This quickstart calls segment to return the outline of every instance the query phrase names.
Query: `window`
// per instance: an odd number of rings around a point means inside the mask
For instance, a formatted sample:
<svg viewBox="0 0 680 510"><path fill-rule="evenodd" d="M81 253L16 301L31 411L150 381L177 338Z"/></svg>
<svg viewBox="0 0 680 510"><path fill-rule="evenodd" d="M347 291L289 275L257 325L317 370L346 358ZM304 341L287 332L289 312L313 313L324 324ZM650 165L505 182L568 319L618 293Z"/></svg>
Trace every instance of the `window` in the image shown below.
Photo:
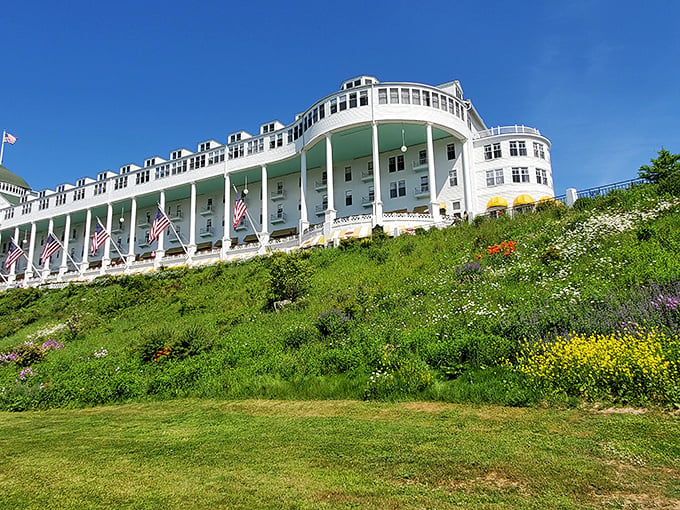
<svg viewBox="0 0 680 510"><path fill-rule="evenodd" d="M422 104L425 106L430 106L430 95L429 91L422 91Z"/></svg>
<svg viewBox="0 0 680 510"><path fill-rule="evenodd" d="M432 105L433 107L438 109L439 107L439 95L435 93L432 93Z"/></svg>
<svg viewBox="0 0 680 510"><path fill-rule="evenodd" d="M536 181L538 184L542 184L547 185L548 183L547 177L547 173L545 169L542 169L536 168Z"/></svg>
<svg viewBox="0 0 680 510"><path fill-rule="evenodd" d="M420 193L424 193L429 191L429 176L425 175L420 177L420 187L419 189Z"/></svg>
<svg viewBox="0 0 680 510"><path fill-rule="evenodd" d="M330 104L330 113L332 114L337 113L337 99L333 98L335 99L331 99Z"/></svg>
<svg viewBox="0 0 680 510"><path fill-rule="evenodd" d="M354 108L357 107L357 93L355 92L353 92L349 94L349 106L350 108Z"/></svg>
<svg viewBox="0 0 680 510"><path fill-rule="evenodd" d="M345 182L348 182L352 180L352 171L351 166L346 166L345 169Z"/></svg>
<svg viewBox="0 0 680 510"><path fill-rule="evenodd" d="M512 168L512 179L513 183L526 183L530 182L528 168Z"/></svg>
<svg viewBox="0 0 680 510"><path fill-rule="evenodd" d="M64 205L66 202L66 195L64 192L63 194L57 195L55 199L55 205L57 206Z"/></svg>
<svg viewBox="0 0 680 510"><path fill-rule="evenodd" d="M427 150L424 149L419 151L418 162L419 165L425 165L428 163L427 160Z"/></svg>
<svg viewBox="0 0 680 510"><path fill-rule="evenodd" d="M361 91L360 93L359 100L360 106L367 106L368 104L368 92L366 91Z"/></svg>
<svg viewBox="0 0 680 510"><path fill-rule="evenodd" d="M391 182L390 185L390 198L394 198L406 196L406 187L405 180L399 180L401 181Z"/></svg>
<svg viewBox="0 0 680 510"><path fill-rule="evenodd" d="M351 190L347 190L346 192L345 190L345 205L347 206L351 206L352 204L352 192Z"/></svg>
<svg viewBox="0 0 680 510"><path fill-rule="evenodd" d="M501 146L501 144L499 143L494 143L493 146L493 156L494 158L498 158L502 157Z"/></svg>
<svg viewBox="0 0 680 510"><path fill-rule="evenodd" d="M492 149L491 143L487 145L484 145L484 158L485 160L489 160L493 158Z"/></svg>
<svg viewBox="0 0 680 510"><path fill-rule="evenodd" d="M545 159L545 156L543 144L538 143L534 142L533 145L534 153L534 157Z"/></svg>
<svg viewBox="0 0 680 510"><path fill-rule="evenodd" d="M405 169L404 155L399 155L395 157L390 157L388 160L388 171L390 172L401 171Z"/></svg>
<svg viewBox="0 0 680 510"><path fill-rule="evenodd" d="M492 186L504 184L504 176L503 169L498 169L494 170L486 170L486 181L488 187Z"/></svg>
<svg viewBox="0 0 680 510"><path fill-rule="evenodd" d="M524 141L510 141L510 156L527 156L526 144Z"/></svg>
<svg viewBox="0 0 680 510"><path fill-rule="evenodd" d="M455 148L455 144L453 143L449 143L451 144L447 144L447 159L450 160L454 160L456 157Z"/></svg>
<svg viewBox="0 0 680 510"><path fill-rule="evenodd" d="M319 112L319 119L323 119L325 116L325 104L322 104L318 106Z"/></svg>
<svg viewBox="0 0 680 510"><path fill-rule="evenodd" d="M410 90L406 88L402 88L404 89L401 89L401 103L404 104L410 104Z"/></svg>
<svg viewBox="0 0 680 510"><path fill-rule="evenodd" d="M412 104L416 105L420 105L421 104L420 99L420 91L418 90L413 89L412 92Z"/></svg>
<svg viewBox="0 0 680 510"><path fill-rule="evenodd" d="M347 108L347 97L346 95L342 95L339 99L339 110L342 111L346 110Z"/></svg>
<svg viewBox="0 0 680 510"><path fill-rule="evenodd" d="M137 185L149 182L150 172L149 170L143 170L145 171L138 172L136 175L136 183Z"/></svg>
<svg viewBox="0 0 680 510"><path fill-rule="evenodd" d="M453 169L449 171L449 186L453 187L458 185L457 169Z"/></svg>
<svg viewBox="0 0 680 510"><path fill-rule="evenodd" d="M397 88L390 88L390 103L393 104L398 104L399 102L399 89Z"/></svg>

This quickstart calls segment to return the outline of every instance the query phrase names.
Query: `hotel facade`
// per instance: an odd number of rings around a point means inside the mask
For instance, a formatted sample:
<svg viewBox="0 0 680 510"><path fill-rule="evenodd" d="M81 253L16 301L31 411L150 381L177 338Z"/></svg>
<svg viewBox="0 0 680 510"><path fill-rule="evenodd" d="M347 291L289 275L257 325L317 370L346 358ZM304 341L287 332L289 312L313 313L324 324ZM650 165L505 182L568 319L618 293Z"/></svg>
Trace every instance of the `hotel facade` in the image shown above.
<svg viewBox="0 0 680 510"><path fill-rule="evenodd" d="M549 141L537 129L523 126L487 127L457 80L437 86L406 82L382 83L372 76L361 76L342 82L340 90L317 101L287 125L275 120L261 124L257 135L241 130L228 135L225 143L214 140L201 141L193 151L180 147L166 157L150 156L139 165L132 163L47 190L33 191L22 178L0 166L0 257L5 261L12 238L27 254L2 272L1 288L87 280L103 274L140 273L160 266L195 265L234 260L273 250L291 250L334 243L343 238L368 236L377 225L393 236L419 228L441 227L482 214L497 214L506 209L530 207L537 201L554 196ZM173 223L157 240L149 241L150 228L159 206ZM93 255L89 247L98 222L112 236ZM39 259L50 232L60 241L61 249L44 262ZM232 223L234 202L238 195L247 203L247 216L235 227Z"/></svg>

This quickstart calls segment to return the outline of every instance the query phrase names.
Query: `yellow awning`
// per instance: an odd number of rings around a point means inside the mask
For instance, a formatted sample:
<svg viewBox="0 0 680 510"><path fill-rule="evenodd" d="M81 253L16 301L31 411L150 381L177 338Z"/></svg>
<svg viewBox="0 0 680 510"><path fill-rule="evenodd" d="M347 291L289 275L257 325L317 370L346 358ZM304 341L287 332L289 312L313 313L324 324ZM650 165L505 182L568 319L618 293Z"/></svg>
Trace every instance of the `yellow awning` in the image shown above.
<svg viewBox="0 0 680 510"><path fill-rule="evenodd" d="M521 206L523 205L534 204L535 200L530 195L526 194L521 194L514 199L513 203L513 207Z"/></svg>
<svg viewBox="0 0 680 510"><path fill-rule="evenodd" d="M503 198L498 196L495 196L490 199L487 204L487 209L493 208L496 207L507 207L508 205L507 201Z"/></svg>
<svg viewBox="0 0 680 510"><path fill-rule="evenodd" d="M537 201L540 203L550 202L554 202L555 201L554 197L550 196L543 196Z"/></svg>

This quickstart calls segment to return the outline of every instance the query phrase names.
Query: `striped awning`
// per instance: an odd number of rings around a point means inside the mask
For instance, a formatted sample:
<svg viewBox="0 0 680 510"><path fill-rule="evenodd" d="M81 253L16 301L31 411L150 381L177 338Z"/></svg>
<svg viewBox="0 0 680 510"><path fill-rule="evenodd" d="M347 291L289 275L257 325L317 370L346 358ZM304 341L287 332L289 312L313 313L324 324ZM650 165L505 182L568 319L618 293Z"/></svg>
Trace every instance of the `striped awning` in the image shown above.
<svg viewBox="0 0 680 510"><path fill-rule="evenodd" d="M336 239L361 238L370 237L372 233L371 227L367 225L359 227L352 227L343 229L339 229L332 232L330 239L332 241Z"/></svg>
<svg viewBox="0 0 680 510"><path fill-rule="evenodd" d="M513 203L513 207L515 207L525 205L534 204L535 200L530 195L526 194L521 194L514 199Z"/></svg>
<svg viewBox="0 0 680 510"><path fill-rule="evenodd" d="M308 239L302 243L301 248L306 248L318 245L323 245L325 240L323 233L315 236Z"/></svg>
<svg viewBox="0 0 680 510"><path fill-rule="evenodd" d="M504 198L497 196L495 196L490 199L487 204L487 209L493 208L496 207L508 207L508 203L507 202Z"/></svg>

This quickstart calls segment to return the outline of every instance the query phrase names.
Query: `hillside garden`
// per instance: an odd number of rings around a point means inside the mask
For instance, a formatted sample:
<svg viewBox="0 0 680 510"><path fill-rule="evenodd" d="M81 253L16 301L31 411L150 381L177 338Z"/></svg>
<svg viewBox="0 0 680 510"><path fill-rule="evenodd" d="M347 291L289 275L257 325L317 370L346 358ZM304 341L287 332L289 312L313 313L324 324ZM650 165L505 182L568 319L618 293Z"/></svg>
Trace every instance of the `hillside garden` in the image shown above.
<svg viewBox="0 0 680 510"><path fill-rule="evenodd" d="M481 217L469 223L391 238L376 232L372 239L344 240L338 248L316 249L288 255L276 254L243 262L192 269L161 270L149 275L99 278L89 285L70 285L62 289L15 289L0 294L0 410L21 410L163 400L180 397L217 398L416 400L532 406L537 404L574 405L585 402L673 408L680 407L680 203L667 181L644 184L598 197L579 199L572 209L544 202L531 212L492 219ZM276 311L273 304L284 300L291 302Z"/></svg>

